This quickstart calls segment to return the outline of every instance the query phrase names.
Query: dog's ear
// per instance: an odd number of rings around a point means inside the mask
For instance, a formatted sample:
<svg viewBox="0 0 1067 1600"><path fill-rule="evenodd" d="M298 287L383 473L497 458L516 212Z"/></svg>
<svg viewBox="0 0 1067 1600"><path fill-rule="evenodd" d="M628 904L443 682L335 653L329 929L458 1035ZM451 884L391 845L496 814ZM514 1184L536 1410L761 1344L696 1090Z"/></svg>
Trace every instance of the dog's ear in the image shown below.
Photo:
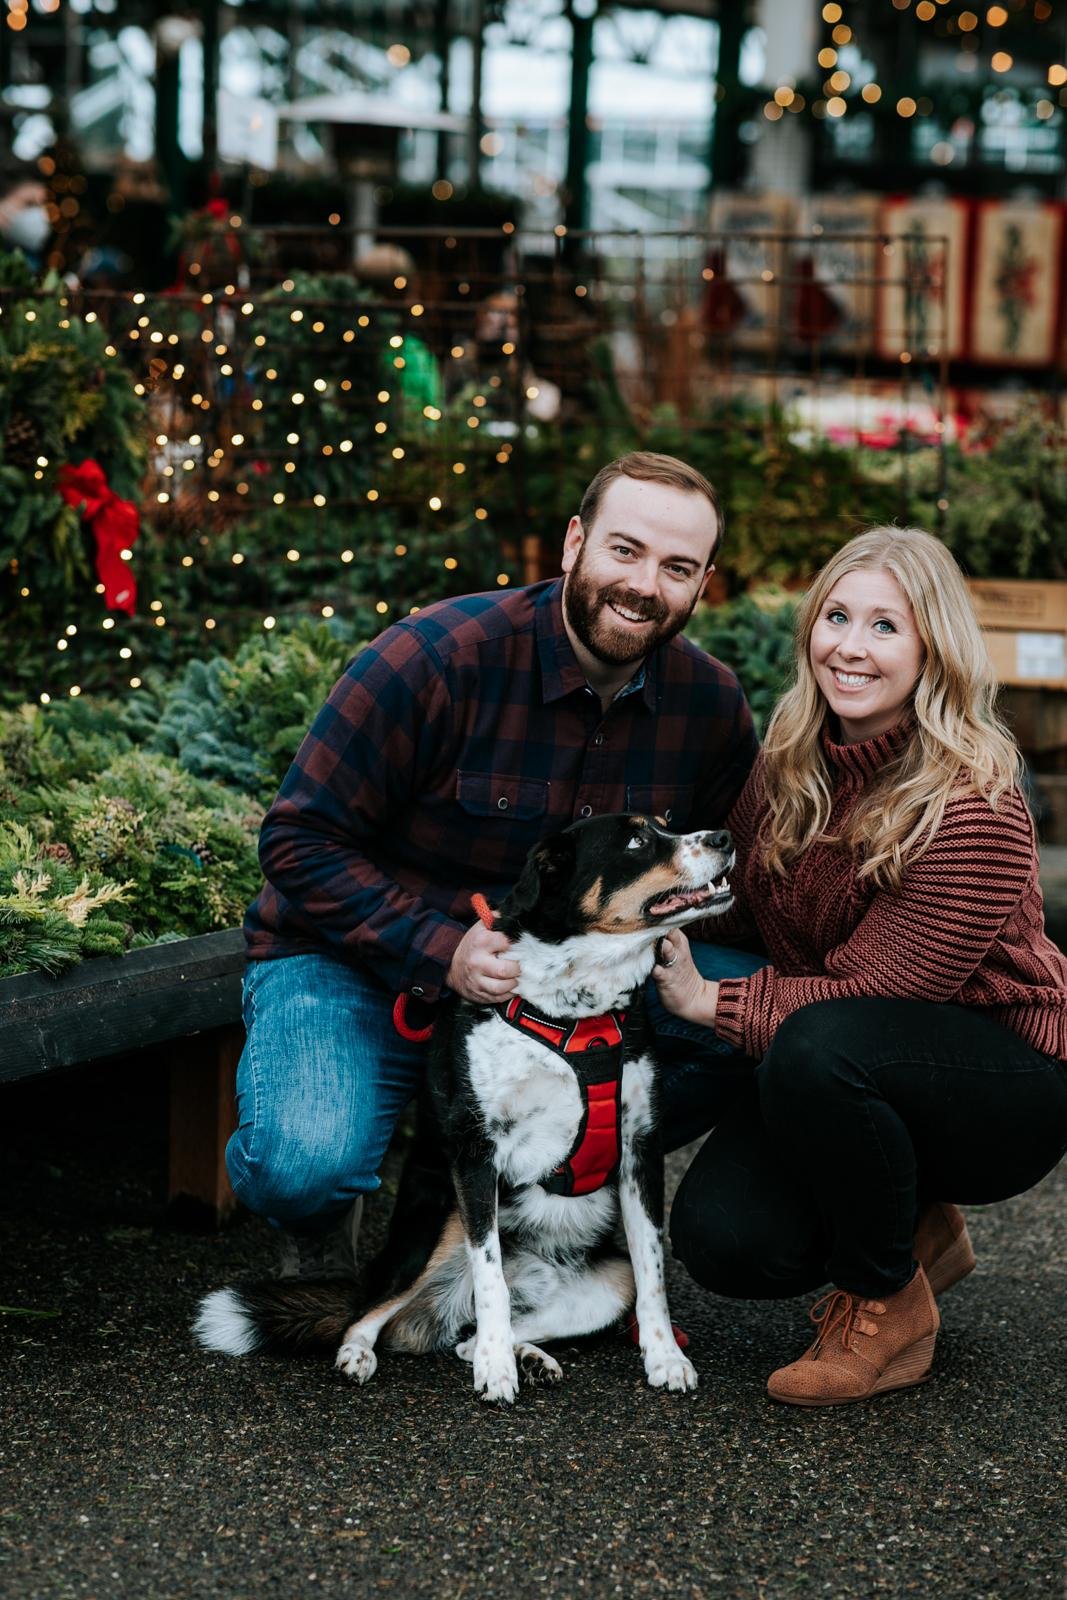
<svg viewBox="0 0 1067 1600"><path fill-rule="evenodd" d="M541 841L531 849L518 881L501 906L501 915L528 924L547 903L561 907L564 890L575 866L575 841L566 832Z"/></svg>

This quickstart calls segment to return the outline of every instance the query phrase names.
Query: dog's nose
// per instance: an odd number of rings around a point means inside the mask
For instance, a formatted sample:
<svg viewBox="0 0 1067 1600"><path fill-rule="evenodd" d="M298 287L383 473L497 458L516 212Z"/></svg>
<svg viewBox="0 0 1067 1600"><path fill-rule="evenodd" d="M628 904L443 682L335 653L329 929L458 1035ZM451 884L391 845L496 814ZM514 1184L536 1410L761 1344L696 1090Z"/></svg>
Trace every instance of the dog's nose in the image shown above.
<svg viewBox="0 0 1067 1600"><path fill-rule="evenodd" d="M720 830L712 832L705 833L705 842L711 848L724 853L729 852L732 848L732 839L728 830Z"/></svg>

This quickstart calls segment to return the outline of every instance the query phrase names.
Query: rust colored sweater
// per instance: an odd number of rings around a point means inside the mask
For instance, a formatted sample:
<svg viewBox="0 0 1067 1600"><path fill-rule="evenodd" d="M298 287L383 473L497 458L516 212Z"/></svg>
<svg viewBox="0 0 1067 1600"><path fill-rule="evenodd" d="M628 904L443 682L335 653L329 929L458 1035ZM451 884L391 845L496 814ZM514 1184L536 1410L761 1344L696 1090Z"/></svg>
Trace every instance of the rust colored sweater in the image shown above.
<svg viewBox="0 0 1067 1600"><path fill-rule="evenodd" d="M747 925L760 933L772 964L747 978L720 982L715 1033L751 1057L762 1057L783 1018L813 1001L858 996L903 997L983 1008L1041 1052L1067 1060L1067 960L1045 934L1034 831L1029 811L1017 790L1003 796L995 812L977 793L951 799L932 843L906 871L899 891L883 890L857 878L854 860L844 846L818 840L782 877L766 871L754 846L760 825L768 814L761 755L728 820L739 854L733 882L739 904L707 931L721 943ZM908 734L899 729L863 743L842 747L824 736L824 749L836 780L827 833L837 833L868 783Z"/></svg>

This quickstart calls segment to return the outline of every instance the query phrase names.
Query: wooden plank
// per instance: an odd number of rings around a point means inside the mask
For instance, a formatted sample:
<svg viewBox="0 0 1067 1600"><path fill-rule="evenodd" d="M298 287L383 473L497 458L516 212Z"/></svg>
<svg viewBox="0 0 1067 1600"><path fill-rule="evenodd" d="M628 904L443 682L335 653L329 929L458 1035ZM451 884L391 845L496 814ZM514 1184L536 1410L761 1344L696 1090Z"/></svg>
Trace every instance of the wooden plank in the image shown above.
<svg viewBox="0 0 1067 1600"><path fill-rule="evenodd" d="M168 1201L172 1219L180 1224L217 1226L224 1222L236 1205L224 1161L226 1143L236 1125L235 1072L245 1036L242 1028L230 1027L175 1044L171 1050Z"/></svg>
<svg viewBox="0 0 1067 1600"><path fill-rule="evenodd" d="M203 1031L239 1024L241 1017L241 981L245 963L243 931L232 929L135 951L121 958L86 961L55 980L33 973L0 981L0 1082L123 1053Z"/></svg>

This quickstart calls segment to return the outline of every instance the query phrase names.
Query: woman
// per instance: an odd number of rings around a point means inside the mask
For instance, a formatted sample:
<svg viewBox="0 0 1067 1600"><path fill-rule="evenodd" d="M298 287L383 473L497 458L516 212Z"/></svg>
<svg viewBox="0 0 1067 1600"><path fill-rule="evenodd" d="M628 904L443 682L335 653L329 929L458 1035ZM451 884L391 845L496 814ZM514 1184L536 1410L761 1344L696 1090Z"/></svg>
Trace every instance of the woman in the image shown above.
<svg viewBox="0 0 1067 1600"><path fill-rule="evenodd" d="M749 976L710 983L695 968L683 933L668 934L655 976L664 1006L758 1061L683 1179L671 1214L673 1247L697 1281L721 1294L756 1297L787 1296L834 1284L811 1311L818 1335L804 1356L770 1376L771 1398L800 1406L843 1404L922 1381L930 1372L939 1320L935 1296L971 1270L975 1260L957 1202L988 1203L1022 1192L1047 1175L1067 1148L1067 963L1044 933L1033 824L1018 787L1018 752L992 710L994 688L988 656L959 570L940 542L922 531L879 527L852 540L820 573L798 616L797 682L776 708L761 755L729 821L737 846L736 906L710 930L720 940L754 930L771 960Z"/></svg>

